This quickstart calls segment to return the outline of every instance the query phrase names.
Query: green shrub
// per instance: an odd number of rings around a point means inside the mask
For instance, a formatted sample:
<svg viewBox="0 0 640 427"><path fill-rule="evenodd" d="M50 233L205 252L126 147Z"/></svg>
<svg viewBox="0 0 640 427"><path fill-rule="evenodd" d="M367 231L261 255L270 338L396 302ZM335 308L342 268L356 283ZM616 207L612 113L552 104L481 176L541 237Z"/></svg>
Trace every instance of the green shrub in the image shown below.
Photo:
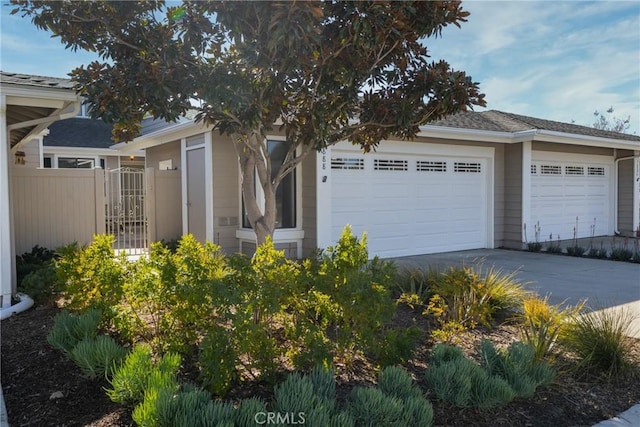
<svg viewBox="0 0 640 427"><path fill-rule="evenodd" d="M513 399L514 393L508 383L500 378L491 376L479 366L465 357L459 348L441 344L434 347L429 368L424 375L428 387L435 395L439 399L458 407L468 407L489 408L504 405Z"/></svg>
<svg viewBox="0 0 640 427"><path fill-rule="evenodd" d="M602 259L606 259L608 257L608 253L606 249L604 248L604 244L605 243L601 242L600 248L596 248L592 247L587 251L586 256L590 258Z"/></svg>
<svg viewBox="0 0 640 427"><path fill-rule="evenodd" d="M417 327L412 326L405 329L385 329L381 335L377 348L373 350L376 359L381 366L387 366L406 363L412 356L418 342L422 335L422 331Z"/></svg>
<svg viewBox="0 0 640 427"><path fill-rule="evenodd" d="M47 341L55 348L63 352L68 356L75 346L81 341L93 339L97 336L99 325L101 318L101 312L96 309L90 309L82 314L71 314L66 311L62 311L55 316L53 327L47 337Z"/></svg>
<svg viewBox="0 0 640 427"><path fill-rule="evenodd" d="M267 407L264 401L258 398L252 397L254 398L245 399L241 400L235 412L235 425L238 427L254 427L256 424L255 418L256 414L267 412Z"/></svg>
<svg viewBox="0 0 640 427"><path fill-rule="evenodd" d="M506 351L498 351L490 341L486 340L481 340L481 349L482 365L489 375L502 378L509 384L515 393L515 397L526 398L532 397L538 386L550 384L556 374L547 362L536 360L534 348L522 342L513 342Z"/></svg>
<svg viewBox="0 0 640 427"><path fill-rule="evenodd" d="M179 392L175 393L168 389L161 390L155 403L156 407L157 427L194 427L223 426L228 425L232 427L234 426L235 411L231 403L216 401L212 401L209 393L188 385L183 387Z"/></svg>
<svg viewBox="0 0 640 427"><path fill-rule="evenodd" d="M16 256L16 272L18 289L21 289L23 279L30 274L51 263L55 255L55 251L35 245L30 252L26 252L20 256ZM26 294L32 295L25 291Z"/></svg>
<svg viewBox="0 0 640 427"><path fill-rule="evenodd" d="M18 285L18 291L24 293L33 298L35 302L43 302L49 299L58 289L56 278L55 265L50 261L43 264L26 275Z"/></svg>
<svg viewBox="0 0 640 427"><path fill-rule="evenodd" d="M202 342L200 346L199 358L200 378L202 385L215 395L224 395L228 390L236 376L236 365L238 357L233 339L232 332L219 326L214 326L208 333Z"/></svg>
<svg viewBox="0 0 640 427"><path fill-rule="evenodd" d="M514 278L516 273L506 274L492 268L485 273L481 268L463 267L451 267L448 271L441 273L433 283L432 288L433 293L425 310L424 314L433 316L441 327L435 330L434 338L441 341L450 342L460 333L469 328L473 328L480 324L490 327L493 320L498 314L517 308L528 293Z"/></svg>
<svg viewBox="0 0 640 427"><path fill-rule="evenodd" d="M157 365L153 367L148 375L146 386L144 388L144 396L142 401L134 409L132 413L132 419L140 426L145 426L154 427L160 425L158 406L158 401L166 402L166 397L175 395L179 388L179 384L176 378L176 373L181 360L178 355L169 353L163 357Z"/></svg>
<svg viewBox="0 0 640 427"><path fill-rule="evenodd" d="M567 254L571 256L580 257L584 255L586 251L586 248L578 246L570 246L566 248Z"/></svg>
<svg viewBox="0 0 640 427"><path fill-rule="evenodd" d="M616 377L624 375L632 371L635 365L633 357L632 346L628 337L633 323L636 318L632 311L624 307L591 311L574 317L562 337L562 342L578 356L579 362L576 367L577 372L588 374L600 374L610 377Z"/></svg>
<svg viewBox="0 0 640 427"><path fill-rule="evenodd" d="M103 335L94 338L90 338L82 340L73 348L69 354L69 358L82 370L83 374L91 379L102 378L110 378L114 371L126 356L127 350L122 346L109 336Z"/></svg>
<svg viewBox="0 0 640 427"><path fill-rule="evenodd" d="M62 253L61 257L56 263L56 272L61 288L68 298L68 307L73 310L81 311L91 308L99 308L107 319L111 319L114 309L120 301L128 263L124 254L116 258L112 247L115 237L111 235L96 235L93 242L86 248L81 249L71 246Z"/></svg>
<svg viewBox="0 0 640 427"><path fill-rule="evenodd" d="M613 247L610 254L610 259L616 261L631 261L634 255L632 250L625 247Z"/></svg>
<svg viewBox="0 0 640 427"><path fill-rule="evenodd" d="M535 359L538 361L542 360L550 355L559 337L566 326L570 318L581 311L584 305L584 301L574 306L567 306L563 308L559 305L552 305L548 303L548 296L541 298L533 295L524 299L522 303L522 313L517 317L520 323L521 337L522 341L531 346L534 350Z"/></svg>
<svg viewBox="0 0 640 427"><path fill-rule="evenodd" d="M420 268L411 268L400 271L395 280L399 293L398 302L407 304L413 309L417 306L422 306L426 304L431 295L431 288L434 282L438 279L439 273L437 270L430 268L426 269Z"/></svg>
<svg viewBox="0 0 640 427"><path fill-rule="evenodd" d="M274 411L280 413L299 414L303 413L305 418L305 425L316 426L320 427L329 425L336 412L335 389L335 382L333 373L317 366L308 377L295 373L289 374L285 381L274 388Z"/></svg>
<svg viewBox="0 0 640 427"><path fill-rule="evenodd" d="M390 292L396 272L395 266L392 262L382 261L376 257L369 262L365 236L358 240L351 232L351 228L346 226L336 246L327 249L315 263L308 263L307 279L310 283L311 289L327 297L324 301L327 305L319 310L322 317L311 320L323 321L332 332L331 338L335 346L334 354L344 355L376 349L378 340L377 331L390 320L395 310L395 305Z"/></svg>
<svg viewBox="0 0 640 427"><path fill-rule="evenodd" d="M423 396L407 372L400 368L394 367L387 367L379 375L377 388L356 387L352 391L346 404L347 412L354 421L355 425L386 426L431 426L433 418L433 410L431 405Z"/></svg>

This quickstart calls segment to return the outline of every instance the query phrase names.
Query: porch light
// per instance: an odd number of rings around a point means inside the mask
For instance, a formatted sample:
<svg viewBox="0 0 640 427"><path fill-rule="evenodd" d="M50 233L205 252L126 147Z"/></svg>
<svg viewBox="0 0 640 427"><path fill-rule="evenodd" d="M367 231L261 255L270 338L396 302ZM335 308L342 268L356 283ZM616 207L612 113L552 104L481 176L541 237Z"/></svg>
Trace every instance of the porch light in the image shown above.
<svg viewBox="0 0 640 427"><path fill-rule="evenodd" d="M26 161L26 156L24 151L17 151L15 154L15 164L20 165L25 165Z"/></svg>

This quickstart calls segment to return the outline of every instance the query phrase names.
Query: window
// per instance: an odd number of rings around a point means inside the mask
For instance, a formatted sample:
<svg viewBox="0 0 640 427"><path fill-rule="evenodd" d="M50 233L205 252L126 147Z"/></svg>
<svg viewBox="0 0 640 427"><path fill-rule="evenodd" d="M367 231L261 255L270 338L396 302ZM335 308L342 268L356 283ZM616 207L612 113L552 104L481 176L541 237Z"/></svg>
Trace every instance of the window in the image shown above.
<svg viewBox="0 0 640 427"><path fill-rule="evenodd" d="M294 170L282 179L276 191L276 228L296 228L296 174ZM274 179L280 167L283 163L288 150L288 145L286 141L270 140L267 143L267 148L271 158L272 168L272 172L271 179ZM251 228L245 208L243 198L243 227L247 228ZM256 177L256 185L259 185L258 180Z"/></svg>
<svg viewBox="0 0 640 427"><path fill-rule="evenodd" d="M605 176L605 168L603 167L588 167L588 175L591 176Z"/></svg>
<svg viewBox="0 0 640 427"><path fill-rule="evenodd" d="M50 157L44 157L43 160L43 167L46 168L52 168L52 158Z"/></svg>
<svg viewBox="0 0 640 427"><path fill-rule="evenodd" d="M584 167L582 166L565 166L565 174L568 175L584 175Z"/></svg>
<svg viewBox="0 0 640 427"><path fill-rule="evenodd" d="M480 173L481 171L481 164L479 163L461 162L455 162L454 165L454 172L465 173Z"/></svg>
<svg viewBox="0 0 640 427"><path fill-rule="evenodd" d="M331 169L354 170L364 170L364 158L351 158L331 157Z"/></svg>
<svg viewBox="0 0 640 427"><path fill-rule="evenodd" d="M389 171L408 171L408 161L406 160L377 159L376 159L374 161L374 170Z"/></svg>
<svg viewBox="0 0 640 427"><path fill-rule="evenodd" d="M447 168L446 162L442 161L422 161L418 160L416 163L416 171L437 172L446 172Z"/></svg>
<svg viewBox="0 0 640 427"><path fill-rule="evenodd" d="M89 169L94 168L94 159L80 158L58 158L58 168L85 168Z"/></svg>
<svg viewBox="0 0 640 427"><path fill-rule="evenodd" d="M540 168L540 173L543 175L560 175L562 174L562 170L561 166L557 165L541 165Z"/></svg>

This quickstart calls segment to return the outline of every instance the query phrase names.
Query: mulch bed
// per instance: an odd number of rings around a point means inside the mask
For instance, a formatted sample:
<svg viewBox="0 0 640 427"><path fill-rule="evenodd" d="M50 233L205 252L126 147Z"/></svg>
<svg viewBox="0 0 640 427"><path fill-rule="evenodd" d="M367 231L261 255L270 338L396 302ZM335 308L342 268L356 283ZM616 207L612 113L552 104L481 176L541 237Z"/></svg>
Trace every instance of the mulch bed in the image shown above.
<svg viewBox="0 0 640 427"><path fill-rule="evenodd" d="M133 426L130 410L110 401L104 393L105 382L97 382L84 378L76 367L48 344L45 338L53 324L53 319L58 310L55 306L40 306L3 321L1 325L1 382L11 426ZM434 406L436 426L589 426L619 414L640 401L640 390L638 378L610 381L595 378L579 379L572 374L561 371L553 385L539 390L531 400L516 401L504 407L490 410L459 409L435 402ZM477 330L465 337L464 347L470 354L480 337L487 337L499 344L507 344L518 336L514 327L502 326L489 331ZM338 396L344 398L355 384L369 384L374 377L364 369L361 376L338 374ZM425 365L418 361L426 359L429 346L425 343L417 352L416 361L408 366L420 384ZM640 357L640 342L635 340L634 350ZM63 393L61 398L51 399L56 391ZM235 395L248 395L247 391L235 390ZM254 390L259 394L264 394L264 388Z"/></svg>

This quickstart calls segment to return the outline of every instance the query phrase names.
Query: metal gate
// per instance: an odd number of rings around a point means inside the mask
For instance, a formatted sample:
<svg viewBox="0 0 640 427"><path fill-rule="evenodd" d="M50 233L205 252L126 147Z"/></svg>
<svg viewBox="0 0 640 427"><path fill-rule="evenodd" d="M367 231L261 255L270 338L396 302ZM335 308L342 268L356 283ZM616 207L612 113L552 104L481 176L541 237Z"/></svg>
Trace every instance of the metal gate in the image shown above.
<svg viewBox="0 0 640 427"><path fill-rule="evenodd" d="M115 236L114 250L119 251L125 251L130 255L137 255L145 253L147 249L147 222L145 210L145 173L143 169L129 168L124 167L106 171L105 176L106 224L106 233Z"/></svg>

